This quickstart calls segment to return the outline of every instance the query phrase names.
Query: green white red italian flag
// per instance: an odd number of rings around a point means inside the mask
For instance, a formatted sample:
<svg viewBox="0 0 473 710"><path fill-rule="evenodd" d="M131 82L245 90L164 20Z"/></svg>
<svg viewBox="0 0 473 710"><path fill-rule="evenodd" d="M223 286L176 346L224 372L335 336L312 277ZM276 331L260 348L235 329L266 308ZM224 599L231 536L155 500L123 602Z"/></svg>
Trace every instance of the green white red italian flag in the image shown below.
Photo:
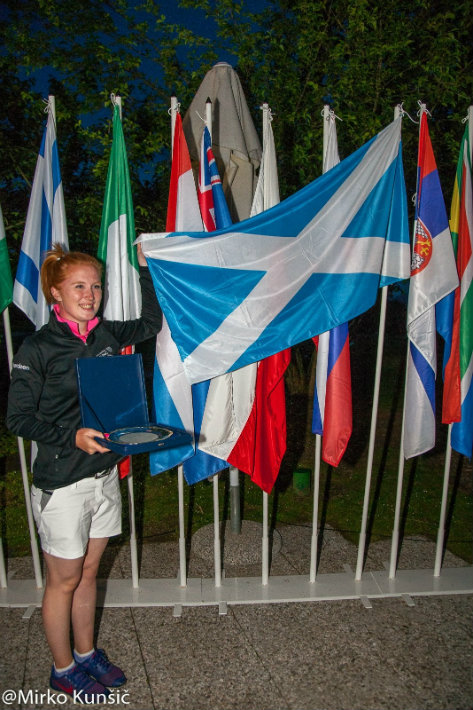
<svg viewBox="0 0 473 710"><path fill-rule="evenodd" d="M141 293L139 283L139 269L136 248L133 244L135 237L134 216L127 156L119 106L115 104L113 118L113 140L106 185L98 250L98 257L105 266L104 293L104 303L103 314L105 319L122 321L138 318L141 312ZM130 456L118 464L121 479L130 472ZM126 349L124 354L133 352L131 347Z"/></svg>
<svg viewBox="0 0 473 710"><path fill-rule="evenodd" d="M136 248L133 244L135 237L134 216L127 156L119 106L115 104L113 118L113 140L106 185L98 250L98 257L105 266L104 297L104 318L108 320L127 320L139 317L141 310L141 294L139 284L139 270Z"/></svg>

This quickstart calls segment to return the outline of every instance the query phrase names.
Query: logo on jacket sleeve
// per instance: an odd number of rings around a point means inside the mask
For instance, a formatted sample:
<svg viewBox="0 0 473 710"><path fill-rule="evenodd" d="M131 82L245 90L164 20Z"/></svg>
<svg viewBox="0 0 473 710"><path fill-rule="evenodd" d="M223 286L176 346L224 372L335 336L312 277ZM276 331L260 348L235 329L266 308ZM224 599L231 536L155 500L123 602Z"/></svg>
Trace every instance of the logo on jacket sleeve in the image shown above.
<svg viewBox="0 0 473 710"><path fill-rule="evenodd" d="M27 365L26 365L19 363L13 363L13 369L17 369L26 371L30 371L30 367Z"/></svg>

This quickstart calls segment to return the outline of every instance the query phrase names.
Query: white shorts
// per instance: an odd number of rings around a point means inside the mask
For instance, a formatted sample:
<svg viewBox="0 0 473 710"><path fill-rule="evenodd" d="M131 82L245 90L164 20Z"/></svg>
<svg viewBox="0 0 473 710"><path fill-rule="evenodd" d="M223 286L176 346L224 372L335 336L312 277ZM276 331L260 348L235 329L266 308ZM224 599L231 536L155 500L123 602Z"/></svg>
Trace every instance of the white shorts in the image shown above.
<svg viewBox="0 0 473 710"><path fill-rule="evenodd" d="M85 556L89 538L107 538L121 533L121 497L117 466L111 468L109 474L101 477L88 477L67 486L50 491L43 491L33 485L31 489L32 510L41 540L41 546L44 551L58 558L73 559Z"/></svg>

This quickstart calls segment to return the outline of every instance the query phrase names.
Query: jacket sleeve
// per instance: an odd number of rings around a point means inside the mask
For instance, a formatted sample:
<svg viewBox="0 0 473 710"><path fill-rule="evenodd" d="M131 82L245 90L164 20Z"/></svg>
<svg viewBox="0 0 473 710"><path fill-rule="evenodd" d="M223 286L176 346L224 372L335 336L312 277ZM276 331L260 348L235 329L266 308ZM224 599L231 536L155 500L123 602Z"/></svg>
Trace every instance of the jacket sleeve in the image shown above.
<svg viewBox="0 0 473 710"><path fill-rule="evenodd" d="M142 298L142 307L140 319L121 322L122 321L104 321L109 329L112 330L114 335L122 347L141 342L155 335L161 330L162 324L162 311L157 299L151 276L147 267L140 267L140 282Z"/></svg>
<svg viewBox="0 0 473 710"><path fill-rule="evenodd" d="M66 445L75 447L75 429L66 428L42 419L38 410L45 379L45 374L39 349L28 338L14 357L9 392L6 425L13 433L24 438L61 447Z"/></svg>

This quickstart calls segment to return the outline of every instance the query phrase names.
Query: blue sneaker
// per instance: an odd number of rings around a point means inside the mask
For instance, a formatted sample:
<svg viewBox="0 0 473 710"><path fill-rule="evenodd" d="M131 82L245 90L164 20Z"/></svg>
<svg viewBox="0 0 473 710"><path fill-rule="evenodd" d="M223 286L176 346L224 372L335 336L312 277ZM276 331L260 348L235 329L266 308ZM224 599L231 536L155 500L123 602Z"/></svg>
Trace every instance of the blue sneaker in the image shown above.
<svg viewBox="0 0 473 710"><path fill-rule="evenodd" d="M117 666L110 662L104 650L100 649L96 649L92 655L82 661L78 660L76 656L74 657L79 667L103 686L116 687L122 686L127 680L122 670Z"/></svg>
<svg viewBox="0 0 473 710"><path fill-rule="evenodd" d="M72 669L63 675L58 676L53 665L50 678L50 686L55 690L70 695L75 701L86 704L104 703L111 692L102 684L94 680L77 664Z"/></svg>

